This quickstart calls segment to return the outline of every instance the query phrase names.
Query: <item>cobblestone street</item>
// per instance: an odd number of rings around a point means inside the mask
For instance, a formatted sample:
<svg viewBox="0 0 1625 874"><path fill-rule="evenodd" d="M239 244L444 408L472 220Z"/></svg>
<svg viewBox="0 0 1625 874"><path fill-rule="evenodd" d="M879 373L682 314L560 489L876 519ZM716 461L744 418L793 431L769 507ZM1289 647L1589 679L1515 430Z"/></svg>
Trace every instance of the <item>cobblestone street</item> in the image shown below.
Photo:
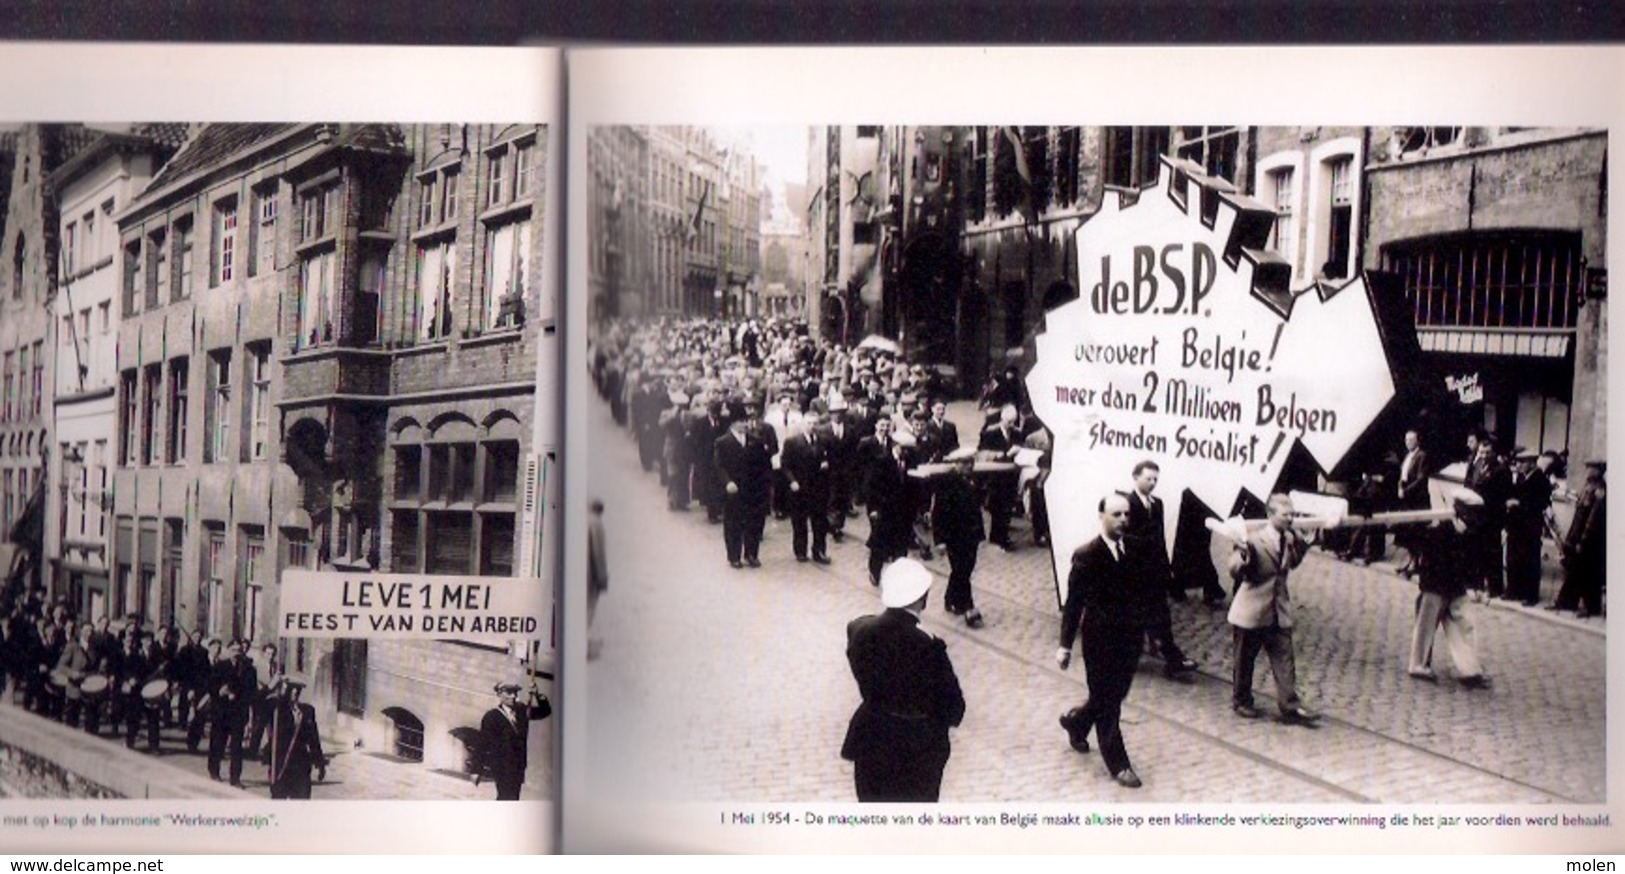
<svg viewBox="0 0 1625 874"><path fill-rule="evenodd" d="M1469 803L1602 802L1605 796L1605 642L1603 622L1497 605L1474 608L1480 651L1495 684L1486 692L1461 687L1443 662L1437 685L1413 680L1404 673L1416 588L1389 568L1352 565L1315 551L1293 578L1299 686L1307 705L1325 715L1318 730L1236 718L1229 709L1230 631L1223 613L1194 599L1173 606L1176 639L1202 667L1193 684L1163 680L1160 661L1146 657L1124 710L1124 738L1145 788L1134 793L1112 783L1097 755L1071 752L1055 718L1086 696L1081 661L1064 673L1052 664L1059 617L1047 550L1032 547L1024 525L1015 534L1023 549L1007 554L984 544L975 578L976 601L988 622L971 632L940 607L947 560L929 563L938 578L923 625L946 640L969 706L942 786L944 801L1323 802ZM881 609L865 570L861 531L832 547L833 565L797 564L791 553L788 521L768 520L760 570L731 570L724 561L720 526L707 526L702 508L669 512L655 474L642 472L631 438L594 403L589 489L604 502L611 582L594 629L603 655L588 664L589 781L606 796L659 801L852 801L852 769L837 753L858 696L844 657L846 622ZM1271 710L1273 686L1264 665L1257 671L1260 707ZM961 434L974 435L978 421L968 404L955 404Z"/></svg>

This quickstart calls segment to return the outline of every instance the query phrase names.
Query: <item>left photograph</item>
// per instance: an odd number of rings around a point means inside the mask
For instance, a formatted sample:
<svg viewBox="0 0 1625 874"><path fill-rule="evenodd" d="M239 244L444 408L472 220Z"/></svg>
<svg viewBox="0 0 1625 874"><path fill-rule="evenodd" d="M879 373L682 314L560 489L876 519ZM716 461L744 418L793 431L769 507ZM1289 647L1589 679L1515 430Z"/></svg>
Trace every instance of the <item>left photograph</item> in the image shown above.
<svg viewBox="0 0 1625 874"><path fill-rule="evenodd" d="M556 425L545 377L544 250L550 134L547 124L148 123L0 124L0 681L0 798L543 800L554 799L554 616L542 531Z"/></svg>

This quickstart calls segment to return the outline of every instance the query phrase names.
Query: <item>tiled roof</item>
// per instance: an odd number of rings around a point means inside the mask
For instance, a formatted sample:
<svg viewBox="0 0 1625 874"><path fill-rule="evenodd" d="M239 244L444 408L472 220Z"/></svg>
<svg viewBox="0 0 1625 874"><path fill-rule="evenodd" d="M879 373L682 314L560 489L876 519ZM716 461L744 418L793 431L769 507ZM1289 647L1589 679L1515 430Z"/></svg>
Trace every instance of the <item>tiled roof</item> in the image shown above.
<svg viewBox="0 0 1625 874"><path fill-rule="evenodd" d="M102 137L103 131L88 128L81 124L54 124L47 127L50 134L46 141L44 161L44 168L46 172L56 169Z"/></svg>
<svg viewBox="0 0 1625 874"><path fill-rule="evenodd" d="M347 126L343 133L342 145L370 150L401 151L406 149L405 135L398 124L364 124Z"/></svg>
<svg viewBox="0 0 1625 874"><path fill-rule="evenodd" d="M147 191L155 191L194 172L213 166L254 143L283 133L295 127L293 123L251 124L210 124L195 132L149 184Z"/></svg>
<svg viewBox="0 0 1625 874"><path fill-rule="evenodd" d="M184 145L190 134L192 127L189 123L179 122L157 122L131 124L130 134L144 136L172 149L177 149Z"/></svg>

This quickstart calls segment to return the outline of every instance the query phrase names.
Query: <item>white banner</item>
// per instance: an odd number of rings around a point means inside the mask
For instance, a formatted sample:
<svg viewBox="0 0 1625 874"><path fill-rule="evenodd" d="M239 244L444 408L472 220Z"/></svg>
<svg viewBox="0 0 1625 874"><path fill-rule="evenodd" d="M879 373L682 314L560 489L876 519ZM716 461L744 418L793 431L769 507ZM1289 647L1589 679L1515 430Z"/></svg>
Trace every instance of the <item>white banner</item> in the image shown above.
<svg viewBox="0 0 1625 874"><path fill-rule="evenodd" d="M282 576L278 631L286 637L427 639L499 642L523 639L547 639L550 635L551 596L540 579L287 570Z"/></svg>
<svg viewBox="0 0 1625 874"><path fill-rule="evenodd" d="M1337 463L1392 398L1395 388L1363 276L1337 288L1318 284L1294 293L1284 287L1265 288L1261 266L1280 265L1274 253L1246 247L1244 240L1265 237L1273 214L1256 202L1216 190L1195 165L1176 166L1165 159L1158 185L1127 206L1109 192L1100 211L1077 232L1080 298L1048 313L1027 385L1035 411L1054 433L1055 454L1047 491L1058 585L1064 587L1072 552L1099 532L1098 503L1107 493L1131 489L1131 470L1142 459L1158 463L1167 541L1172 546L1184 489L1189 488L1213 510L1227 514L1243 488L1263 498L1275 487L1294 441L1300 441L1327 470Z"/></svg>

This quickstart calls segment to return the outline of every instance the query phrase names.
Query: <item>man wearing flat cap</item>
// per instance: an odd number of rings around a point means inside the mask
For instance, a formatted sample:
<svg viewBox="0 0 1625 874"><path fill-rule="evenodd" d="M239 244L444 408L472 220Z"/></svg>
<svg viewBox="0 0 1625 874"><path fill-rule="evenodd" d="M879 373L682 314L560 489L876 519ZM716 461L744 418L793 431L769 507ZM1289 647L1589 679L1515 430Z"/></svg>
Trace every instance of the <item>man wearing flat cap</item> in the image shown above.
<svg viewBox="0 0 1625 874"><path fill-rule="evenodd" d="M1555 600L1548 608L1574 610L1580 619L1600 614L1605 567L1605 481L1606 461L1599 459L1586 462L1586 478L1577 501L1573 518L1563 543L1563 562L1565 581Z"/></svg>
<svg viewBox="0 0 1625 874"><path fill-rule="evenodd" d="M887 566L880 581L883 612L854 619L847 627L847 657L863 700L851 719L841 751L842 758L853 762L856 793L860 802L938 802L943 773L951 753L949 729L960 724L966 711L964 697L943 642L919 627L919 617L925 608L931 584L931 573L919 562L904 557Z"/></svg>
<svg viewBox="0 0 1625 874"><path fill-rule="evenodd" d="M486 712L481 723L480 743L482 760L481 775L492 778L497 787L496 800L519 800L528 762L528 742L530 721L548 718L552 712L550 701L532 687L528 706L522 707L518 704L519 684L511 682L497 683L493 688L499 699L499 705Z"/></svg>
<svg viewBox="0 0 1625 874"><path fill-rule="evenodd" d="M1506 501L1506 597L1528 606L1539 604L1541 575L1541 540L1544 533L1546 514L1551 502L1552 485L1549 478L1535 469L1537 453L1520 449L1515 454L1511 482Z"/></svg>
<svg viewBox="0 0 1625 874"><path fill-rule="evenodd" d="M269 745L265 753L271 799L310 799L312 794L312 772L316 773L316 783L325 780L328 759L323 752L314 708L300 700L304 682L295 677L284 677L274 693L276 697L269 721Z"/></svg>

